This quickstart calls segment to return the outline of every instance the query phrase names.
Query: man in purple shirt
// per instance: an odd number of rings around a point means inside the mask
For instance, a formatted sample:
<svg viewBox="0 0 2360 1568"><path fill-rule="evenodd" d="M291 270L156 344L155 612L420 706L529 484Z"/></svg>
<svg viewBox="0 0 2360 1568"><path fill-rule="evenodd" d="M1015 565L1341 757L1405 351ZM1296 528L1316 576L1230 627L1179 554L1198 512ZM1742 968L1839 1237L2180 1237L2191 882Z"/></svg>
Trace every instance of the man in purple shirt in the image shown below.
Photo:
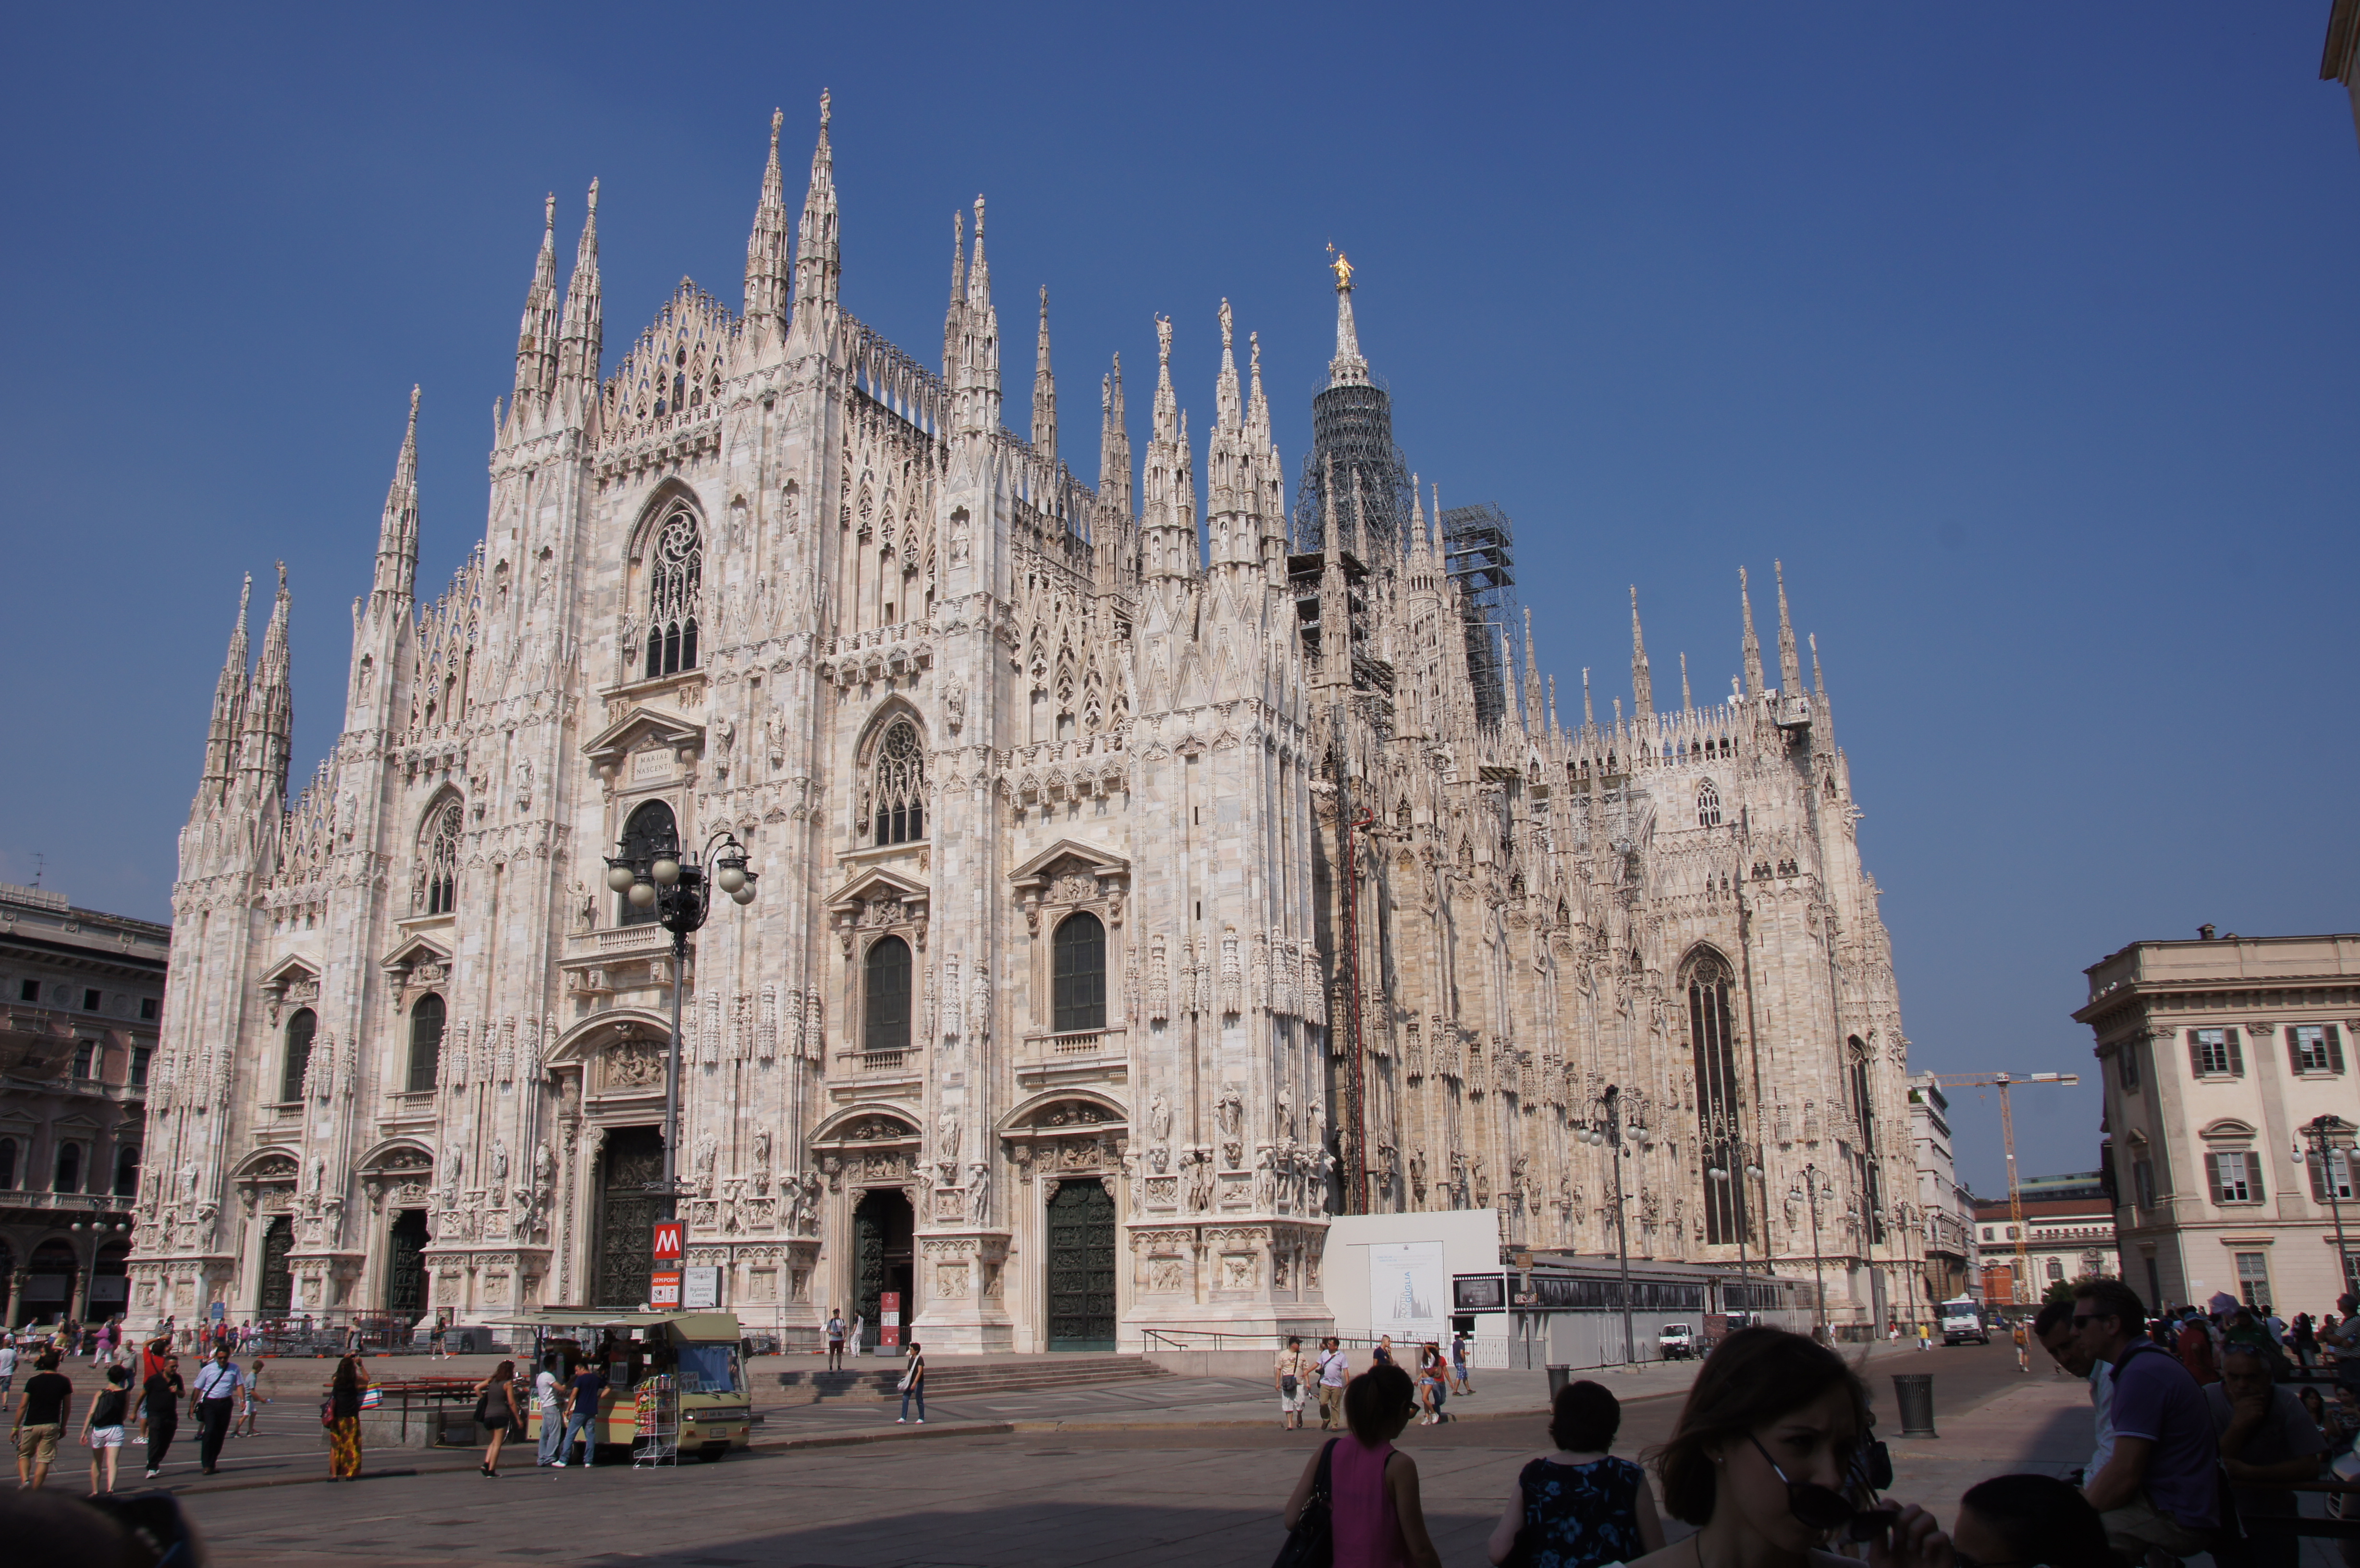
<svg viewBox="0 0 2360 1568"><path fill-rule="evenodd" d="M2135 1291L2118 1279L2098 1279L2077 1286L2071 1323L2078 1348L2113 1367L2114 1455L2083 1486L2088 1500L2100 1512L2112 1548L2136 1563L2154 1546L2182 1558L2210 1550L2209 1535L2217 1529L2218 1449L2213 1422L2202 1388L2178 1359L2146 1338L2146 1312Z"/></svg>

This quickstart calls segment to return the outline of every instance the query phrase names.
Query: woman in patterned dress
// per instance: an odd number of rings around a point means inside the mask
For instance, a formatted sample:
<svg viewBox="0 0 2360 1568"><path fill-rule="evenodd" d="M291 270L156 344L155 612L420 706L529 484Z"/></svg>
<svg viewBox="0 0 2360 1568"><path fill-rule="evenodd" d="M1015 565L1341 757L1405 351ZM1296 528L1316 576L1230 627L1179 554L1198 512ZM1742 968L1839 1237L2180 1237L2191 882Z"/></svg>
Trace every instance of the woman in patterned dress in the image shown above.
<svg viewBox="0 0 2360 1568"><path fill-rule="evenodd" d="M358 1479L362 1456L360 1423L361 1399L368 1381L356 1356L347 1355L341 1359L334 1373L329 1396L331 1480Z"/></svg>
<svg viewBox="0 0 2360 1568"><path fill-rule="evenodd" d="M1601 1385L1586 1380L1570 1383L1555 1397L1548 1431L1557 1451L1530 1460L1487 1543L1490 1561L1498 1565L1514 1560L1530 1568L1595 1568L1609 1563L1628 1563L1664 1547L1666 1537L1643 1469L1636 1463L1610 1454L1620 1423L1620 1400Z"/></svg>

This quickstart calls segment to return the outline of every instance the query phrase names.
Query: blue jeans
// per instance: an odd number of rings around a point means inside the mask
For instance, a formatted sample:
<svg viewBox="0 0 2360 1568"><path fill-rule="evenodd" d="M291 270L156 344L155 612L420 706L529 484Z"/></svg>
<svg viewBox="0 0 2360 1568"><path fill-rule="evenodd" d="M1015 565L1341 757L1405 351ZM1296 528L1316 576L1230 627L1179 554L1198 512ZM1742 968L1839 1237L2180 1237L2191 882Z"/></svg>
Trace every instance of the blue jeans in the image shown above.
<svg viewBox="0 0 2360 1568"><path fill-rule="evenodd" d="M596 1412L593 1410L586 1412L578 1411L572 1415L566 1423L558 1456L560 1460L564 1460L571 1454L577 1436L584 1442L582 1464L586 1465L595 1462Z"/></svg>
<svg viewBox="0 0 2360 1568"><path fill-rule="evenodd" d="M918 1421L922 1422L926 1419L923 1379L903 1393L901 1414L903 1421L909 1417L911 1401L915 1399Z"/></svg>
<svg viewBox="0 0 2360 1568"><path fill-rule="evenodd" d="M550 1465L561 1453L561 1438L565 1427L560 1410L545 1409L541 1411L541 1433L539 1442L538 1461L541 1465Z"/></svg>

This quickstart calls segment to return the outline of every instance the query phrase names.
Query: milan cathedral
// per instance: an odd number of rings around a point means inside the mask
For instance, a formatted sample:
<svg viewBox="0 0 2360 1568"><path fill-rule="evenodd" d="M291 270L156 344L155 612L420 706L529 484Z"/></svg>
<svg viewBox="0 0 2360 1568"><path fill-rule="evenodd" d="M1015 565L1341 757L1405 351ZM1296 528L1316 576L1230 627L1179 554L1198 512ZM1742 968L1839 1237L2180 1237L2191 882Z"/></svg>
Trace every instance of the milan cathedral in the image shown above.
<svg viewBox="0 0 2360 1568"><path fill-rule="evenodd" d="M290 795L290 591L282 570L255 660L241 600L180 855L170 973L132 1260L134 1317L373 1312L481 1322L543 1304L645 1301L673 991L683 996L680 1166L688 1258L748 1323L802 1329L899 1292L913 1334L936 1350L1137 1347L1151 1329L1323 1330L1322 1237L1332 1214L1491 1207L1516 1246L1613 1254L1614 1152L1581 1137L1618 1086L1632 1256L1824 1274L1831 1312L1858 1319L1915 1268L1905 1048L1888 945L1815 651L1808 686L1780 580L1772 668L1739 572L1742 675L1726 696L1657 704L1633 592L1630 705L1562 724L1530 632L1486 621L1445 549L1440 505L1392 447L1390 400L1359 350L1349 266L1335 265L1336 346L1291 504L1252 333L1161 319L1148 441L1134 463L1120 359L1100 380L1097 484L1065 462L1043 289L1027 440L1003 426L1001 347L980 200L956 221L939 371L844 309L826 101L798 223L771 138L737 310L686 281L615 361L604 353L595 186L563 289L552 201L492 449L483 541L438 598L417 599L416 394L353 631L340 738ZM718 908L677 966L669 933L606 880L606 857L728 831L748 849L759 896ZM1220 333L1220 367L1201 454L1168 369L1175 330Z"/></svg>

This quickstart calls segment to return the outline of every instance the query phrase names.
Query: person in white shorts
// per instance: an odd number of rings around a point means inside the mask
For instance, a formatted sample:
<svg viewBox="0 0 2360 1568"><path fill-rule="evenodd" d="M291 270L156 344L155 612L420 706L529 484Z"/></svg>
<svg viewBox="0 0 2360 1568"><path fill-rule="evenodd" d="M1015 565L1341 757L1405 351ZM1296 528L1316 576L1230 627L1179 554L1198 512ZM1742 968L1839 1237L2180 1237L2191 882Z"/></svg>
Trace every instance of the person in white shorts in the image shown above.
<svg viewBox="0 0 2360 1568"><path fill-rule="evenodd" d="M107 1367L104 1387L93 1396L82 1426L82 1442L91 1449L92 1495L110 1494L115 1490L119 1456L123 1445L129 1397L127 1374L119 1367Z"/></svg>
<svg viewBox="0 0 2360 1568"><path fill-rule="evenodd" d="M1295 1430L1301 1426L1301 1414L1309 1391L1310 1367L1303 1354L1300 1336L1291 1336L1274 1362L1273 1383L1280 1395L1283 1430Z"/></svg>

